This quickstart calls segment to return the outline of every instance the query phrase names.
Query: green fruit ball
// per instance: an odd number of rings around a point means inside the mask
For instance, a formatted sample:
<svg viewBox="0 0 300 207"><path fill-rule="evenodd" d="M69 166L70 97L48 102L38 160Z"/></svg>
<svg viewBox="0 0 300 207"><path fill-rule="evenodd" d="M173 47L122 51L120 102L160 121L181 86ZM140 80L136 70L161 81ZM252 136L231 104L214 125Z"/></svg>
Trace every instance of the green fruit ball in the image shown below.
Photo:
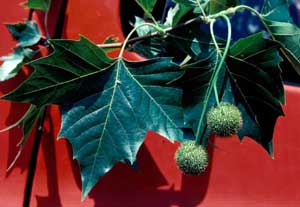
<svg viewBox="0 0 300 207"><path fill-rule="evenodd" d="M203 146L199 145L198 145L193 141L185 141L177 151L175 155L175 157L176 163L178 167L184 174L189 175L199 175L205 171L208 165L208 155L206 150Z"/></svg>
<svg viewBox="0 0 300 207"><path fill-rule="evenodd" d="M217 135L221 137L225 137L233 135L238 133L238 131L242 128L243 122L241 113L237 107L231 104L223 102L224 103L221 103L216 107L211 108L207 115L207 124L210 129Z"/></svg>

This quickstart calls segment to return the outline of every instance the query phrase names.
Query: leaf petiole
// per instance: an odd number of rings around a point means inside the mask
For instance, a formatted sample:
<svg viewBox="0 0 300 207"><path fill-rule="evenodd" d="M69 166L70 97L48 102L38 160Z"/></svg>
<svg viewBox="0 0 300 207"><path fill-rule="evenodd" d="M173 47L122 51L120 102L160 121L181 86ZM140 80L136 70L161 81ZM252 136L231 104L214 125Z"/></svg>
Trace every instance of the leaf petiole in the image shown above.
<svg viewBox="0 0 300 207"><path fill-rule="evenodd" d="M126 47L131 37L134 33L135 32L140 28L145 26L149 26L154 28L155 29L161 34L165 34L166 32L165 30L158 26L152 23L145 23L141 24L135 27L127 36L123 43L119 54L118 59L121 59L122 58Z"/></svg>
<svg viewBox="0 0 300 207"><path fill-rule="evenodd" d="M213 30L214 19L211 23L212 37L212 38L216 46L217 52L221 58L220 62L219 63L212 76L212 84L210 84L208 88L206 93L202 112L199 120L197 129L196 134L196 138L195 142L198 144L201 144L201 139L200 135L201 129L207 109L209 100L211 94L213 89L215 88L215 96L218 96L216 85L218 78L219 73L224 63L230 47L232 32L231 24L229 18L225 15L221 15L222 18L225 19L227 25L228 31L227 39L225 48L223 54L221 55ZM217 104L219 100L218 98L217 98L216 99Z"/></svg>

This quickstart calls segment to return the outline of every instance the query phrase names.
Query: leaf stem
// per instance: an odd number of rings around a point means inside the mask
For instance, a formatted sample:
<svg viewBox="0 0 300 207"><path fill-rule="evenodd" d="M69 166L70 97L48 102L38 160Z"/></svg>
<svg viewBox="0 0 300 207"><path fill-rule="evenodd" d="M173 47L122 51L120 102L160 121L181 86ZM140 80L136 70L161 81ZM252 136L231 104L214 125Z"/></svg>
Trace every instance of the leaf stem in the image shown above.
<svg viewBox="0 0 300 207"><path fill-rule="evenodd" d="M214 24L216 20L214 18L210 23L210 31L212 39L213 42L215 46L217 51L217 55L216 55L217 57L216 66L218 63L219 54L221 57L220 53L221 55L221 51L216 40L214 32ZM218 106L220 101L219 100L217 88L216 84L213 84L214 89L215 99L217 103ZM213 70L216 71L216 70L217 69Z"/></svg>
<svg viewBox="0 0 300 207"><path fill-rule="evenodd" d="M225 15L221 15L221 16L226 22L228 30L226 45L224 51L224 53L222 54L218 51L221 58L220 62L217 69L216 68L216 73L213 80L213 84L216 85L218 78L219 73L222 68L228 53L230 48L231 39L232 35L232 31L231 24L229 18Z"/></svg>
<svg viewBox="0 0 300 207"><path fill-rule="evenodd" d="M219 98L217 86L216 84L213 84L215 99L218 106L219 106L220 103Z"/></svg>
<svg viewBox="0 0 300 207"><path fill-rule="evenodd" d="M199 8L200 8L202 15L206 18L207 17L203 8L200 2L200 0L196 0Z"/></svg>
<svg viewBox="0 0 300 207"><path fill-rule="evenodd" d="M212 92L212 91L216 86L220 70L221 70L224 63L230 47L232 32L231 24L229 19L226 15L222 14L219 16L226 20L226 22L228 30L226 45L222 56L219 52L218 52L221 57L221 59L216 69L215 69L211 79L212 84L210 84L208 88L206 93L205 98L203 105L203 107L199 121L196 133L196 137L195 141L197 144L201 144L202 140L203 141L200 136L201 129L207 109L208 104L210 96L210 95ZM215 37L213 32L212 34L214 37L212 38L215 43L217 43L215 39ZM213 23L211 23L211 28L213 28ZM214 94L218 96L218 93L217 92ZM217 45L216 48L219 48Z"/></svg>
<svg viewBox="0 0 300 207"><path fill-rule="evenodd" d="M158 26L152 23L145 23L141 24L137 26L128 34L126 38L122 44L122 46L118 57L120 60L123 56L123 54L125 50L126 46L130 40L131 36L140 28L145 26L149 26L152 27L158 31L158 34L165 34L166 32L165 30Z"/></svg>

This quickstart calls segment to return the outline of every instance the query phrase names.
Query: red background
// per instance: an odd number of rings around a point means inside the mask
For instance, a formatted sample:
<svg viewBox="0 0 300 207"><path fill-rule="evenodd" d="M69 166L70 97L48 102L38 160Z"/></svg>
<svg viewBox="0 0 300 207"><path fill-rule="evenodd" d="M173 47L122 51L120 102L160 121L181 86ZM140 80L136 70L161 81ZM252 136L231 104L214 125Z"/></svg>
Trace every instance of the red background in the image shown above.
<svg viewBox="0 0 300 207"><path fill-rule="evenodd" d="M276 127L274 139L275 145L275 159L270 158L264 150L250 139L245 139L241 144L236 137L228 139L214 139L214 147L210 146L211 164L209 170L205 175L197 177L183 176L176 167L173 158L179 144L173 144L153 133L149 133L145 142L138 155L139 170L135 171L126 165L120 164L116 166L105 176L100 181L85 201L81 204L80 176L77 163L71 159L72 150L66 140L55 140L60 126L60 119L57 106L52 107L50 112L52 119L46 119L45 130L38 156L37 170L35 176L31 200L31 206L50 207L62 206L71 207L83 206L108 207L124 206L128 207L173 206L187 207L198 206L269 206L275 207L300 206L299 176L300 172L300 127L298 126L300 113L299 105L300 99L300 87L285 86L287 103L284 109L287 116L279 119ZM123 38L120 20L118 0L74 0L68 2L65 26L63 38L78 39L78 34L82 34L100 44L104 39L112 34L122 40ZM15 129L0 135L0 206L13 207L22 206L24 192L32 143L32 136L21 157L11 172L6 173L6 169L17 151L16 144L20 135L20 129ZM0 8L0 22L14 22L27 19L28 11L18 5L22 0L12 0L4 2ZM17 120L24 112L27 106L0 100L0 127L3 128ZM0 56L10 53L14 44L5 27L0 25ZM1 94L8 92L27 76L21 73L15 78L0 85ZM59 0L53 7L50 25L52 32L56 22L55 13L60 7Z"/></svg>

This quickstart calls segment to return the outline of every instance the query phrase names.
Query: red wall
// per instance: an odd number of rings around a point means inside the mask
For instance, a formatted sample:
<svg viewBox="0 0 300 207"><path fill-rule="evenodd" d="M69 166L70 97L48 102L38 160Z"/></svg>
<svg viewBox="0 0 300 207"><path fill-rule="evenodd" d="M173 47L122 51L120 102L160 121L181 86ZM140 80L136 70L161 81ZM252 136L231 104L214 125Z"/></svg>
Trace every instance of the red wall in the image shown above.
<svg viewBox="0 0 300 207"><path fill-rule="evenodd" d="M275 132L275 160L271 159L263 149L248 138L241 144L236 137L229 139L214 139L214 147L210 146L211 164L209 170L205 175L197 177L183 176L176 167L173 158L179 144L172 144L163 138L150 132L138 155L139 170L135 171L126 165L120 164L113 168L97 185L86 200L81 204L80 199L80 177L77 163L71 159L72 151L69 144L64 140L55 140L60 126L59 112L56 106L51 108L52 119L46 119L46 128L40 148L31 201L31 206L50 207L62 206L71 207L83 206L110 207L124 206L128 207L173 206L187 207L200 206L237 206L279 206L300 206L300 196L298 175L300 174L300 138L300 127L297 126L300 114L299 104L300 100L300 88L287 86L287 104L284 108L287 117L279 119ZM78 39L78 33L82 34L94 41L100 43L108 36L112 34L122 40L119 12L119 0L82 0L74 1L70 0L68 4L64 38ZM31 145L29 144L21 159L9 175L5 175L5 168L15 152L14 144L20 135L18 129L12 132L1 134L0 173L0 206L21 206ZM12 0L0 9L0 22L6 21L13 22L26 17L27 11L16 5L17 0ZM24 106L1 101L1 113L0 126L3 127L17 119L24 110ZM13 45L6 30L1 25L0 55L6 54ZM14 86L23 78L20 74L18 78L0 85L1 93L6 92Z"/></svg>

